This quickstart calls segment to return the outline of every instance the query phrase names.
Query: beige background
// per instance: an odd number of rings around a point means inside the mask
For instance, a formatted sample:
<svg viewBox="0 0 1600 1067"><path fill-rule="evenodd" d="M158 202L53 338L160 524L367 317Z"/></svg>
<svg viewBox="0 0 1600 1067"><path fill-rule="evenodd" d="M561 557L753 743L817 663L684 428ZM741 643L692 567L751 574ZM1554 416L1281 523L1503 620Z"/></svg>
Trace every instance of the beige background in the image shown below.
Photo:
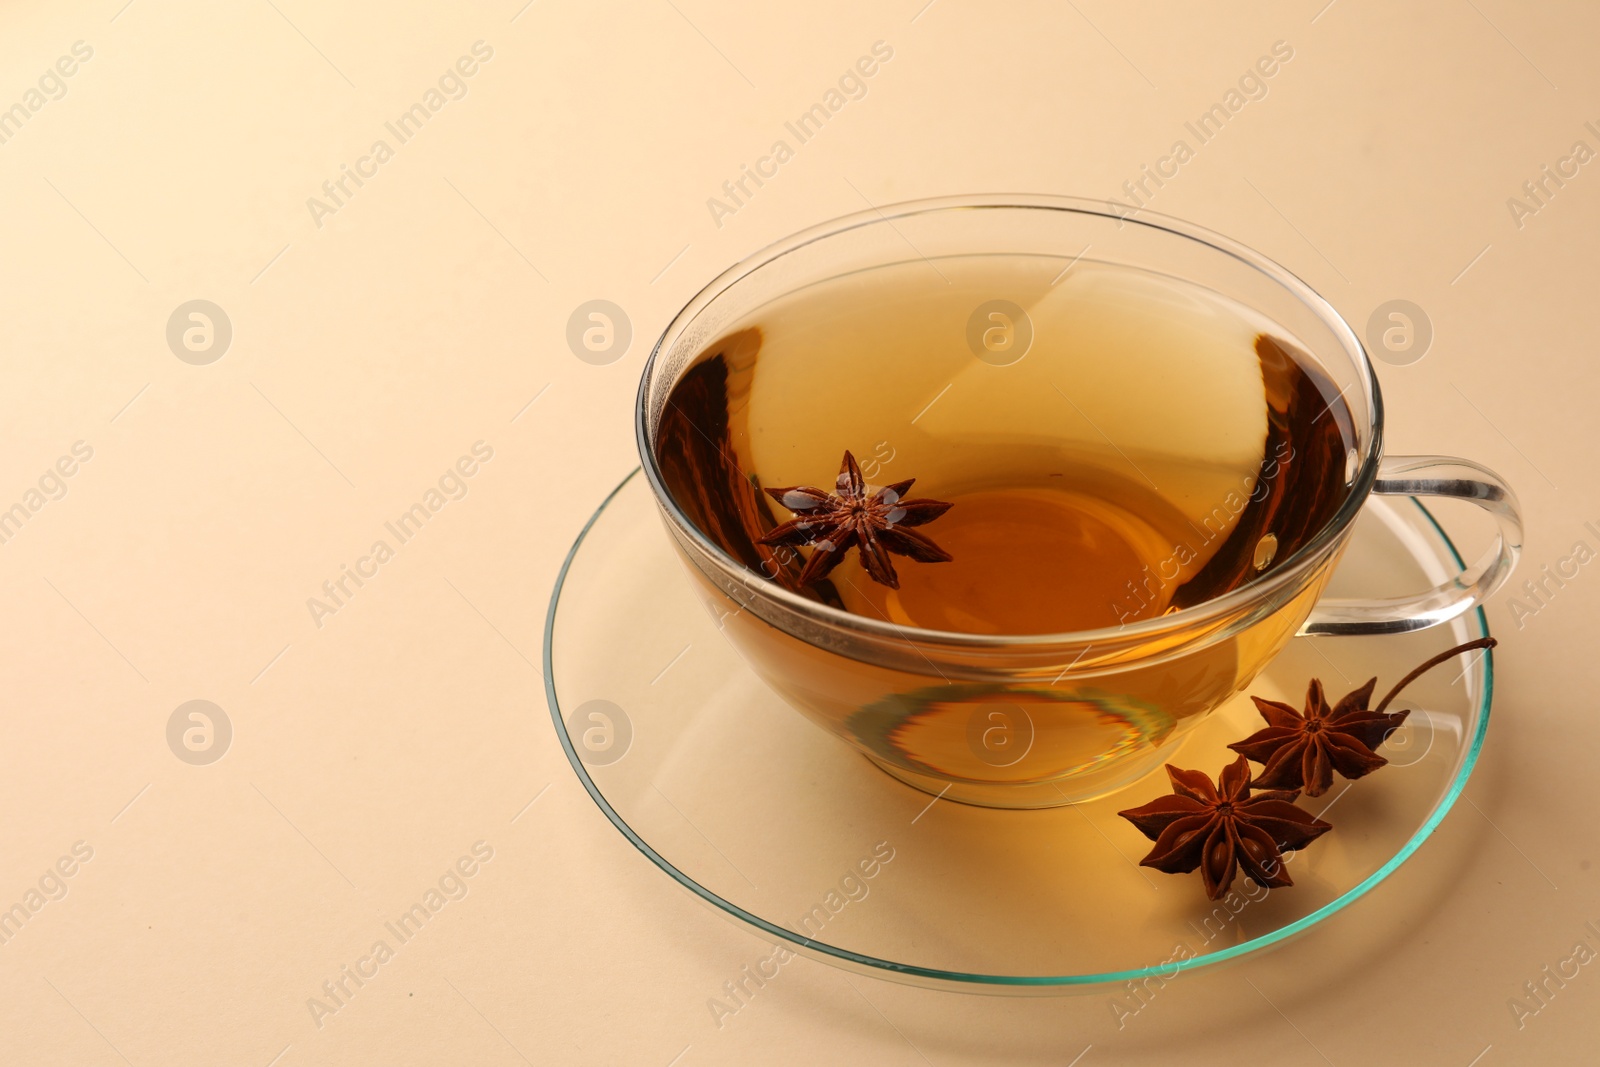
<svg viewBox="0 0 1600 1067"><path fill-rule="evenodd" d="M1381 367L1394 451L1462 453L1494 466L1519 486L1530 527L1522 579L1564 556L1600 514L1591 347L1600 174L1588 165L1519 229L1505 202L1600 120L1596 8L1489 0L1189 5L931 3L740 5L701 0L330 6L300 0L37 2L0 12L0 107L17 101L80 39L94 53L0 150L4 364L0 508L18 501L80 439L94 454L0 551L8 640L0 772L0 907L19 900L79 840L94 854L0 951L0 1061L9 1064L348 1064L1119 1063L1214 1062L1486 1064L1590 1061L1600 972L1586 967L1519 1029L1507 1002L1600 921L1595 852L1593 657L1600 583L1586 568L1519 629L1503 592L1489 610L1504 645L1490 746L1463 802L1410 866L1324 929L1266 958L1177 982L1119 1032L1105 996L1015 1001L924 993L803 962L719 1030L705 1000L764 948L649 869L585 797L555 743L536 666L547 593L567 545L608 490L634 465L630 405L644 354L672 314L709 276L773 239L825 218L908 197L1006 189L1114 196L1280 39L1295 55L1152 204L1259 247L1317 285L1359 329L1380 302L1404 297L1427 309L1437 336L1420 363ZM319 1029L305 1002L477 840L495 849L469 888ZM880 39L895 55L817 138L720 228L705 203ZM305 603L478 440L495 452L453 501L319 629ZM480 39L494 58L319 229L305 204ZM621 304L636 332L625 359L593 367L566 348L567 316L592 297ZM180 762L165 741L172 709L197 697L222 706L236 732L224 759L206 767ZM198 297L224 307L235 335L223 359L200 367L176 359L163 332L174 307Z"/></svg>

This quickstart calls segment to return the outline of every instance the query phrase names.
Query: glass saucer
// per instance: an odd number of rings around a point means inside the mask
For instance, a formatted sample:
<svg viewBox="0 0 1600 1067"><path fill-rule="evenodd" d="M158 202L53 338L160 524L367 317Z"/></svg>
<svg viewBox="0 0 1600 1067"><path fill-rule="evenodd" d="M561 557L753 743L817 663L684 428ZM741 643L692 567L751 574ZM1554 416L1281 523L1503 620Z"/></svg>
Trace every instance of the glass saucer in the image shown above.
<svg viewBox="0 0 1600 1067"><path fill-rule="evenodd" d="M1171 876L1137 865L1150 843L1115 812L1169 792L1162 771L1099 801L1044 810L1001 811L943 801L900 783L790 709L748 669L697 597L671 550L645 481L635 471L614 491L583 530L564 563L551 600L544 641L545 684L557 735L579 779L599 808L641 853L683 887L776 947L877 977L930 987L989 993L1063 992L1154 978L1239 958L1303 934L1378 886L1432 834L1463 789L1485 737L1492 691L1492 658L1482 651L1441 665L1410 686L1395 705L1415 709L1382 750L1392 765L1354 784L1338 779L1329 794L1300 802L1336 827L1291 860L1294 887L1265 892L1240 875L1224 901L1207 900L1197 875ZM1376 674L1380 694L1423 659L1488 632L1481 608L1447 625L1399 636L1296 638L1248 690L1300 707L1309 678L1321 676L1332 700ZM1440 582L1462 565L1451 542L1426 509L1410 498L1372 499L1364 510L1328 594L1368 597ZM1215 775L1234 755L1224 747L1264 725L1247 697L1240 694L1206 720L1174 756L1176 763ZM759 967L778 966L790 957L774 952Z"/></svg>

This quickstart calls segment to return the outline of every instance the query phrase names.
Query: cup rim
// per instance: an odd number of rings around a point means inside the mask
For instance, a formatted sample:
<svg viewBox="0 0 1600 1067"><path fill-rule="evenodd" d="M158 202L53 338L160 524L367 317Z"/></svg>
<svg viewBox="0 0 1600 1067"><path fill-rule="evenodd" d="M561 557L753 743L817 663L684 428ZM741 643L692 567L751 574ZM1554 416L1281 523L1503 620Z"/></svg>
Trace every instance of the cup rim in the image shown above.
<svg viewBox="0 0 1600 1067"><path fill-rule="evenodd" d="M1256 601L1293 582L1319 562L1351 524L1371 491L1382 456L1384 413L1378 380L1364 345L1344 317L1311 286L1281 264L1215 231L1161 213L1118 211L1105 201L1054 194L1011 193L963 195L907 200L847 214L811 226L770 243L727 268L702 287L670 321L654 345L642 371L635 406L635 431L642 467L657 502L676 530L689 538L718 567L758 595L815 622L868 637L957 648L985 650L1122 642L1194 627ZM934 212L987 209L1060 211L1138 225L1200 243L1262 273L1298 299L1328 327L1352 361L1370 413L1370 433L1348 496L1320 531L1279 565L1218 597L1163 615L1125 624L1094 629L1031 634L980 634L914 627L864 616L806 598L752 571L706 535L686 516L665 485L648 432L649 392L669 338L680 335L701 312L738 281L782 257L817 242L861 227Z"/></svg>

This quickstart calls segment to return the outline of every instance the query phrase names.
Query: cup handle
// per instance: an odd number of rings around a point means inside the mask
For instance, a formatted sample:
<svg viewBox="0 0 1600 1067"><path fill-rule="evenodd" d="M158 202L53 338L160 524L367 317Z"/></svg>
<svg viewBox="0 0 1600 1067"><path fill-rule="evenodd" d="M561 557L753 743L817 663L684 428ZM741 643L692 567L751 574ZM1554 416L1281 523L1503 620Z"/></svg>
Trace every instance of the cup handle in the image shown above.
<svg viewBox="0 0 1600 1067"><path fill-rule="evenodd" d="M1498 523L1497 541L1475 564L1434 588L1412 595L1372 599L1326 598L1318 602L1298 633L1304 635L1394 634L1423 629L1451 620L1486 600L1508 579L1521 553L1523 529L1517 497L1500 476L1478 464L1457 458L1434 456L1387 456L1381 460L1372 493L1389 495L1445 497L1470 501L1491 514Z"/></svg>

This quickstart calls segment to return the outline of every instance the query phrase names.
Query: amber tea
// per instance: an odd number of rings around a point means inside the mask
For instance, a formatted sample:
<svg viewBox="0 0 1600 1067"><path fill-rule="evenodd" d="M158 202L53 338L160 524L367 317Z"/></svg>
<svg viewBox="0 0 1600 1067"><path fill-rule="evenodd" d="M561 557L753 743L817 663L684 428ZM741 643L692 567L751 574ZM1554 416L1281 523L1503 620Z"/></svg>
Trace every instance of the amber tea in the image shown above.
<svg viewBox="0 0 1600 1067"><path fill-rule="evenodd" d="M835 607L909 627L989 635L1058 633L1116 627L1214 599L1287 559L1323 529L1350 491L1351 418L1325 372L1261 316L1197 285L1127 268L1043 257L975 256L932 263L912 261L834 278L768 304L705 350L672 388L659 424L657 450L666 486L694 523L731 555L771 580ZM854 550L821 582L798 581L812 547L763 546L762 536L794 515L761 489L805 484L830 491L848 449L873 487L915 479L910 496L951 502L952 508L919 530L949 555L949 562L925 563L894 557L898 589L873 581Z"/></svg>
<svg viewBox="0 0 1600 1067"><path fill-rule="evenodd" d="M664 487L688 521L747 570L753 580L892 627L915 652L929 631L1000 638L1000 650L972 660L907 656L899 664L840 654L829 638L800 639L744 611L694 567L714 611L757 671L792 704L903 780L949 798L1006 806L1047 805L1107 792L1158 765L1160 751L1253 677L1295 629L1324 585L1331 558L1292 595L1184 635L1108 643L1105 635L1216 599L1283 564L1316 539L1348 497L1356 467L1352 416L1324 369L1265 317L1191 282L1109 263L1020 255L978 255L902 262L836 276L757 307L686 363L661 406L653 445ZM1101 635L1070 662L1042 664L1005 638L1090 633ZM867 567L850 540L865 522L885 552ZM858 463L863 489L836 479L846 452Z"/></svg>

